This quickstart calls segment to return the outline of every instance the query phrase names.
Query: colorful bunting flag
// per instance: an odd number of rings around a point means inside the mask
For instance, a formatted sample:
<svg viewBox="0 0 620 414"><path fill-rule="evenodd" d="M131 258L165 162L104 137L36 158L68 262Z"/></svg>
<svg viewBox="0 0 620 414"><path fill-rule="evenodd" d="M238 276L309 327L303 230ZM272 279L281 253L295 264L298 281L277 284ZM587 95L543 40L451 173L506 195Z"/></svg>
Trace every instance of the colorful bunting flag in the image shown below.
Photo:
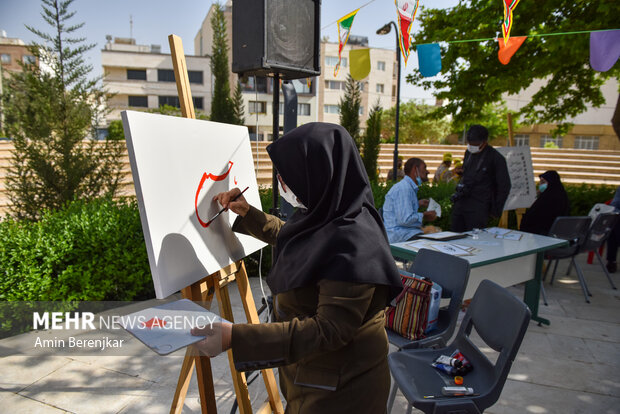
<svg viewBox="0 0 620 414"><path fill-rule="evenodd" d="M510 37L506 44L498 39L499 48L498 55L498 59L503 65L507 65L514 54L520 47L527 38L527 36L519 36L517 37Z"/></svg>
<svg viewBox="0 0 620 414"><path fill-rule="evenodd" d="M341 61L341 54L347 42L350 32L353 21L356 14L359 10L359 8L346 15L337 21L338 30L339 46L338 54L339 60L335 67L334 72L334 76L337 76L339 69Z"/></svg>
<svg viewBox="0 0 620 414"><path fill-rule="evenodd" d="M620 30L611 30L613 31L595 32L590 33L590 65L595 71L605 72L612 68L616 62L620 57Z"/></svg>
<svg viewBox="0 0 620 414"><path fill-rule="evenodd" d="M406 67L408 57L410 53L410 34L419 4L419 0L394 0L397 8L399 27L399 43L404 62Z"/></svg>
<svg viewBox="0 0 620 414"><path fill-rule="evenodd" d="M502 30L504 41L504 45L507 45L513 23L513 11L516 7L520 0L503 0L504 10L504 18L502 24Z"/></svg>
<svg viewBox="0 0 620 414"><path fill-rule="evenodd" d="M419 66L419 71L423 77L430 77L434 76L441 71L442 65L440 48L439 44L435 43L433 44L423 44L417 45L417 50Z"/></svg>
<svg viewBox="0 0 620 414"><path fill-rule="evenodd" d="M306 80L308 89L311 90L311 86L312 80L311 78L307 78Z"/></svg>
<svg viewBox="0 0 620 414"><path fill-rule="evenodd" d="M354 49L349 51L349 56L350 74L355 80L360 81L368 76L370 72L371 67L370 60L370 49Z"/></svg>

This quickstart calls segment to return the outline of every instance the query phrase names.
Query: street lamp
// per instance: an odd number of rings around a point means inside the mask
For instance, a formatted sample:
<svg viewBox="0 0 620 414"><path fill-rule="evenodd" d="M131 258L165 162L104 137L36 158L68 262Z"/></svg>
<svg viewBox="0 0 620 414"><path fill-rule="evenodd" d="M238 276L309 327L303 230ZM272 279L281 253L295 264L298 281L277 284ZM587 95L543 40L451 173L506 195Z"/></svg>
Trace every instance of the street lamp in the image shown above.
<svg viewBox="0 0 620 414"><path fill-rule="evenodd" d="M394 26L396 38L396 44L397 60L398 64L397 69L397 87L396 106L395 129L394 161L393 166L393 179L396 183L398 174L398 151L399 129L400 84L401 69L400 56L400 51L398 29L394 21L391 21L376 31L377 35L387 35L391 30L391 26Z"/></svg>

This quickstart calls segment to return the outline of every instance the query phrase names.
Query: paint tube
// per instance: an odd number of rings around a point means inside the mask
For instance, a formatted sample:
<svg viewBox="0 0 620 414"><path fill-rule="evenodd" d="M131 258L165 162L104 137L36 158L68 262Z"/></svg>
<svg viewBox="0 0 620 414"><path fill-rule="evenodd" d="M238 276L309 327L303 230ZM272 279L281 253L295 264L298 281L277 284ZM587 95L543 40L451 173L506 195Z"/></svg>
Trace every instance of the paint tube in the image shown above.
<svg viewBox="0 0 620 414"><path fill-rule="evenodd" d="M445 355L441 355L435 359L435 362L450 366L457 368L461 367L463 363L459 360Z"/></svg>

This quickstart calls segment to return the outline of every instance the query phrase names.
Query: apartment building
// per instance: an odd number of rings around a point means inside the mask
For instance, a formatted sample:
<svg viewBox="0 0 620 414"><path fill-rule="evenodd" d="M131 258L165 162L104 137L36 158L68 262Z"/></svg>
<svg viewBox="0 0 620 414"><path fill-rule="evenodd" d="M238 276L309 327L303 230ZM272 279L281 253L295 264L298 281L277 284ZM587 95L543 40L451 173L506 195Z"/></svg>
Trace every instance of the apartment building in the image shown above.
<svg viewBox="0 0 620 414"><path fill-rule="evenodd" d="M163 105L180 107L176 85L171 55L161 53L160 45L137 45L134 39L122 38L112 38L108 36L107 41L101 55L104 77L103 84L111 96L109 102L111 112L107 118L108 123L113 120L120 119L120 112L127 109L136 110L144 110L155 109ZM209 113L212 91L211 73L209 64L210 60L208 56L191 56L185 55L191 92L196 112Z"/></svg>
<svg viewBox="0 0 620 414"><path fill-rule="evenodd" d="M344 94L346 77L349 72L348 54L351 49L368 48L368 38L351 35L342 55L343 57L338 75L334 77L334 67L338 60L338 43L321 42L321 75L315 78L292 80L298 99L297 116L297 125L318 121L340 123L338 105ZM235 87L237 80L241 83L243 94L245 113L245 123L253 140L271 140L273 128L273 78L248 76L241 79L231 72L231 89ZM371 70L369 76L362 81L362 106L360 112L360 126L364 129L369 110L378 101L385 110L396 104L396 52L393 50L370 48ZM207 55L211 53L212 41L211 17L214 9L213 5L204 20L194 40L195 55ZM232 1L228 0L223 8L226 21L229 50L229 65L232 66ZM280 128L283 124L283 98L280 94Z"/></svg>
<svg viewBox="0 0 620 414"><path fill-rule="evenodd" d="M355 49L368 48L368 37L350 35L347 44L341 54L342 58L338 74L334 74L335 67L338 62L338 55L339 43L321 42L321 53L322 71L319 81L319 121L338 123L340 118L338 106L340 101L343 96L347 77L350 72L349 51ZM361 90L360 127L364 130L370 109L377 103L384 109L388 109L396 104L397 70L396 51L387 49L369 48L371 70L369 75L360 82Z"/></svg>
<svg viewBox="0 0 620 414"><path fill-rule="evenodd" d="M513 145L528 145L532 147L544 147L549 141L559 148L566 148L596 150L620 150L620 140L613 129L611 122L618 99L619 84L617 79L611 78L600 88L606 102L600 107L594 108L588 105L586 111L574 117L570 117L565 121L575 124L566 135L557 137L551 136L551 130L556 126L552 124L541 124L524 126L516 130ZM530 87L516 95L508 95L504 96L508 110L518 111L530 101L532 97L544 84L545 80L535 80Z"/></svg>
<svg viewBox="0 0 620 414"><path fill-rule="evenodd" d="M0 61L2 74L6 77L9 72L18 72L22 70L19 63L33 64L37 64L37 58L29 51L27 46L21 39L8 37L5 31L0 31Z"/></svg>

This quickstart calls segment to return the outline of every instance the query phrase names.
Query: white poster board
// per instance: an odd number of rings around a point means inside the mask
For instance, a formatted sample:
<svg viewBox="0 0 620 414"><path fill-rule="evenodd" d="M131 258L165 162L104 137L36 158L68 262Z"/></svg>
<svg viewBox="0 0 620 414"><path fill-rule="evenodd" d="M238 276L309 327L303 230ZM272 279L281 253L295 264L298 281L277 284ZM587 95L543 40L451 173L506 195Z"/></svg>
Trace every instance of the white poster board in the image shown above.
<svg viewBox="0 0 620 414"><path fill-rule="evenodd" d="M252 206L261 207L247 127L213 122L123 110L122 117L128 151L148 256L157 298L164 298L177 291L262 248L265 244L251 237L232 232L231 227L237 216L228 210L207 226L208 222L222 207L211 199L217 194L236 187L249 189L243 195Z"/></svg>
<svg viewBox="0 0 620 414"><path fill-rule="evenodd" d="M497 149L506 159L509 174L511 181L511 190L504 206L504 210L513 210L519 208L530 208L536 197L536 188L534 180L533 168L531 154L529 146L520 146L516 147L501 147Z"/></svg>

